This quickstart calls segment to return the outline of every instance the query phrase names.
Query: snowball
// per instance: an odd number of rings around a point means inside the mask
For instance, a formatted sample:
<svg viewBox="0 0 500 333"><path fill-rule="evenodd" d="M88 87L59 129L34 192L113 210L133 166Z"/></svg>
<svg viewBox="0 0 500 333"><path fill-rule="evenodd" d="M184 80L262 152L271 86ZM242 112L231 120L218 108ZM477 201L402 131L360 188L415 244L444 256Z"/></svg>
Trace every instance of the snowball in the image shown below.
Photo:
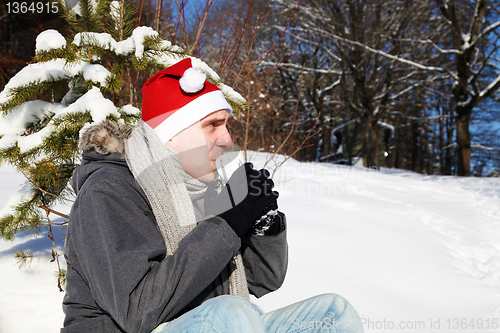
<svg viewBox="0 0 500 333"><path fill-rule="evenodd" d="M51 29L42 32L37 36L36 41L36 52L43 51L48 51L52 49L63 48L66 44L66 40L57 30Z"/></svg>
<svg viewBox="0 0 500 333"><path fill-rule="evenodd" d="M207 75L200 70L192 67L185 71L179 82L182 90L187 93L195 93L203 89L205 80Z"/></svg>
<svg viewBox="0 0 500 333"><path fill-rule="evenodd" d="M141 111L141 110L130 104L124 105L121 109L122 112L129 115L140 115Z"/></svg>
<svg viewBox="0 0 500 333"><path fill-rule="evenodd" d="M145 37L150 36L155 36L159 34L155 30L150 27L146 27L142 26L143 27L138 27L134 29L133 33L131 38L133 38L135 45L135 56L138 58L142 58L143 56L144 49L144 45L143 45Z"/></svg>
<svg viewBox="0 0 500 333"><path fill-rule="evenodd" d="M135 56L139 59L143 57L144 51L144 45L143 45L145 37L150 36L156 36L159 34L155 30L150 27L141 26L134 29L132 33L132 36L122 41L116 42L115 50L116 54L126 54L131 52L135 50Z"/></svg>
<svg viewBox="0 0 500 333"><path fill-rule="evenodd" d="M103 66L99 64L92 64L86 63L82 66L83 68L83 76L85 80L89 80L93 82L98 82L102 87L106 86L107 78L107 77L112 75L110 71L109 71Z"/></svg>
<svg viewBox="0 0 500 333"><path fill-rule="evenodd" d="M89 45L101 47L107 50L114 50L117 44L117 43L111 35L107 33L83 32L76 34L74 38L73 43L78 46Z"/></svg>

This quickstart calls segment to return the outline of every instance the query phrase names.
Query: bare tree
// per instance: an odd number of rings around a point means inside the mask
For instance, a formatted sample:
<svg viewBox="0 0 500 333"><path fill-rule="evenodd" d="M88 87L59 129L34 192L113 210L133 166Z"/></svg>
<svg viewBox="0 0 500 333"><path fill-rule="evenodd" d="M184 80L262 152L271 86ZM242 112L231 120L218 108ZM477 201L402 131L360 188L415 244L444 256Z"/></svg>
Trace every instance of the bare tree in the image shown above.
<svg viewBox="0 0 500 333"><path fill-rule="evenodd" d="M473 110L482 102L492 97L500 87L499 60L497 56L499 47L498 42L500 22L499 9L500 2L488 0L478 0L474 1L436 0L436 4L445 20L448 31L448 35L453 41L451 48L442 49L438 44L431 41L437 50L444 56L451 56L453 60L453 67L447 69L453 79L453 94L457 128L458 174L464 176L471 176L471 136L470 127Z"/></svg>
<svg viewBox="0 0 500 333"><path fill-rule="evenodd" d="M290 45L288 61L282 66L287 69L282 76L290 85L297 87L298 77L304 73L305 81L302 105L305 113L312 117L319 117L320 124L324 126L328 122L336 123L355 118L361 119L365 127L366 165L380 167L379 134L376 129L379 122L388 119L391 110L407 95L425 79L422 75L429 69L424 66L420 68L410 67L405 59L411 59L416 50L407 46L401 41L416 33L414 29L419 15L408 15L420 11L421 2L396 1L334 0L285 1L278 0L273 2L283 11L296 9L301 20L292 28L278 23L274 28L284 32L287 28ZM269 61L267 65L276 65Z"/></svg>
<svg viewBox="0 0 500 333"><path fill-rule="evenodd" d="M499 2L488 0L464 1L455 0L419 1L314 0L304 1L291 1L277 0L271 2L283 12L296 10L301 21L292 26L285 25L283 21L272 22L270 27L287 33L288 55L281 78L297 90L298 76L305 74L301 105L306 115L319 118L322 124L325 118L339 120L344 115L361 118L366 125L365 143L368 147L368 165L379 165L378 140L377 131L372 130L379 121L398 115L406 118L415 129L412 135L419 146L411 153L412 167L427 173L434 172L437 163L441 164L441 172L450 173L456 151L457 174L470 176L471 137L470 128L472 113L480 103L493 97L500 85L498 50ZM274 59L266 64L274 67L278 60ZM450 141L455 135L455 142Z"/></svg>

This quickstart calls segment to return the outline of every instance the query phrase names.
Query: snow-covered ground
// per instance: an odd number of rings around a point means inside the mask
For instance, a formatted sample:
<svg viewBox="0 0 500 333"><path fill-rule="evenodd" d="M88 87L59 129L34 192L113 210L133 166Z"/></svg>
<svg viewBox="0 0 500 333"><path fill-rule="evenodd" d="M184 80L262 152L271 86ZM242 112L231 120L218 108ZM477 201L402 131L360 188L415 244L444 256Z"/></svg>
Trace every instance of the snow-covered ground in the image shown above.
<svg viewBox="0 0 500 333"><path fill-rule="evenodd" d="M425 176L406 171L394 170L373 171L368 169L313 163L304 163L288 160L275 174L276 188L280 193L279 208L287 214L288 223L290 260L287 278L282 289L253 302L265 312L322 293L337 293L348 299L355 306L363 321L366 332L500 332L500 179ZM39 251L50 248L51 243L46 236L34 240L27 236L19 236L14 243L0 242L0 333L23 332L57 332L63 321L61 306L63 294L58 291L54 274L56 267L49 259L36 261L30 268L18 269L12 256L13 249L21 248ZM24 180L4 165L0 170L0 209L4 206L10 196ZM253 154L256 166L261 166L265 158L263 154Z"/></svg>

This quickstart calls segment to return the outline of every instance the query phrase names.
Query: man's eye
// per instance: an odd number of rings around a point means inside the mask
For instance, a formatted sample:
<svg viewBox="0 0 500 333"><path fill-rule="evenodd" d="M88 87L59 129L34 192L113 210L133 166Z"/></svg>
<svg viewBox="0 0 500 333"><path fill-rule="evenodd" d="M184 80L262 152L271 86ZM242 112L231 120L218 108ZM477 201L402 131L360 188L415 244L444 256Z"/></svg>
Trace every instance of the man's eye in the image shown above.
<svg viewBox="0 0 500 333"><path fill-rule="evenodd" d="M210 122L208 122L207 121L206 126L212 128L218 127L224 125L224 121L214 121Z"/></svg>

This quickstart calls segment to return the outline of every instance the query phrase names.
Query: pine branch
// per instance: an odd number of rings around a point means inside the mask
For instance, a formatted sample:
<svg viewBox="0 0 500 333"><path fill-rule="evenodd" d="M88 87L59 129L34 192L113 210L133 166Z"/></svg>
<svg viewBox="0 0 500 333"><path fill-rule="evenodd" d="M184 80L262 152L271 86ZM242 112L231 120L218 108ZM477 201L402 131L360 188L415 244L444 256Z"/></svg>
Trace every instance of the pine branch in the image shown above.
<svg viewBox="0 0 500 333"><path fill-rule="evenodd" d="M73 45L71 40L67 39L65 47L54 49L37 51L33 60L40 63L48 62L48 61L56 59L65 59L69 63L75 63L78 59L77 50Z"/></svg>
<svg viewBox="0 0 500 333"><path fill-rule="evenodd" d="M3 112L4 115L8 114L11 110L29 100L42 99L50 99L53 95L53 93L59 92L67 90L68 84L68 78L56 78L51 75L50 74L48 79L44 81L38 80L33 81L28 84L15 87L9 90L10 97L7 102L0 104L0 108ZM51 93L47 96L47 92ZM47 97L43 98L44 94Z"/></svg>
<svg viewBox="0 0 500 333"><path fill-rule="evenodd" d="M39 211L36 206L36 203L40 198L39 192L35 192L32 196L18 203L18 204L13 210L13 212L7 214L0 219L0 237L6 240L13 240L18 232L29 230L34 234L40 234L40 225L44 223Z"/></svg>
<svg viewBox="0 0 500 333"><path fill-rule="evenodd" d="M52 213L59 216L64 218L69 219L69 216L67 215L54 210L41 204L39 204L36 206L44 210L48 213Z"/></svg>
<svg viewBox="0 0 500 333"><path fill-rule="evenodd" d="M14 252L14 256L17 261L18 268L21 269L21 268L30 266L31 263L34 257L39 257L41 256L32 255L34 254L29 251L25 250L21 250Z"/></svg>

